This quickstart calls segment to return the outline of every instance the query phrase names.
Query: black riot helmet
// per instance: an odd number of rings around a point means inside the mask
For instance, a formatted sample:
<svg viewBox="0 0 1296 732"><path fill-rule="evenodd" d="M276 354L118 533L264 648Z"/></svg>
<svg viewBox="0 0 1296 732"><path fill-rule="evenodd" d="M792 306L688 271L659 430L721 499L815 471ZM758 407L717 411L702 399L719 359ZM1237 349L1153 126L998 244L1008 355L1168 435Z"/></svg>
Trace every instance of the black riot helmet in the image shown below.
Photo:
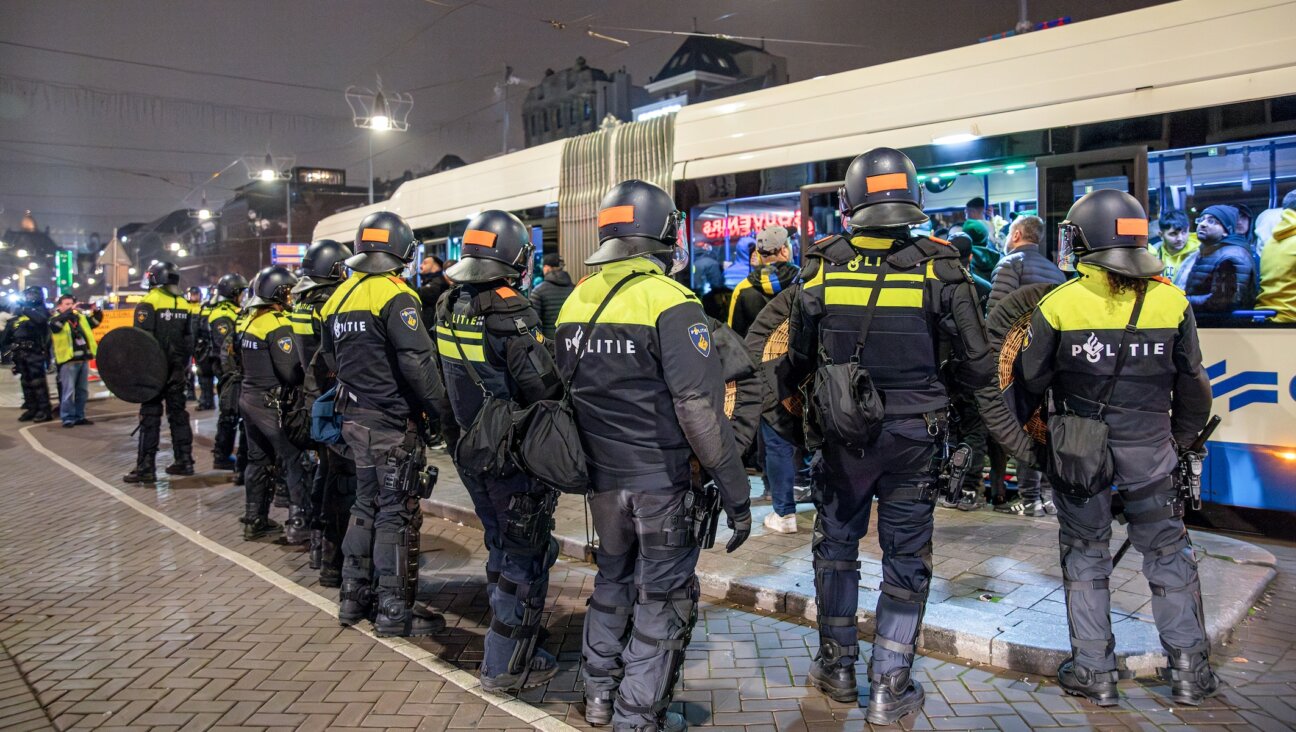
<svg viewBox="0 0 1296 732"><path fill-rule="evenodd" d="M354 255L345 260L345 264L352 269L365 273L381 273L399 270L412 258L417 242L409 225L398 215L387 211L369 214L360 224L355 241Z"/></svg>
<svg viewBox="0 0 1296 732"><path fill-rule="evenodd" d="M215 289L217 302L228 301L238 303L239 299L248 286L248 280L241 275L236 273L230 273L221 277L217 284Z"/></svg>
<svg viewBox="0 0 1296 732"><path fill-rule="evenodd" d="M202 300L202 289L197 286L192 286L186 289L185 296L190 303L200 303Z"/></svg>
<svg viewBox="0 0 1296 732"><path fill-rule="evenodd" d="M301 277L292 291L297 294L339 283L346 277L346 261L353 253L349 247L331 239L322 239L312 243L304 254L301 266Z"/></svg>
<svg viewBox="0 0 1296 732"><path fill-rule="evenodd" d="M1074 258L1120 275L1138 278L1145 278L1162 274L1164 264L1147 250L1148 224L1145 210L1138 200L1126 192L1112 189L1100 189L1086 194L1075 202L1059 226L1058 263L1063 269L1074 269Z"/></svg>
<svg viewBox="0 0 1296 732"><path fill-rule="evenodd" d="M146 287L150 289L163 286L170 294L180 295L178 284L180 279L180 270L174 263L163 260L154 260L146 270L144 281Z"/></svg>
<svg viewBox="0 0 1296 732"><path fill-rule="evenodd" d="M633 179L620 183L607 192L600 203L598 218L599 247L585 262L588 266L600 265L646 255L672 255L674 262L671 272L680 271L687 263L687 250L678 245L678 232L682 217L670 195L656 185Z"/></svg>
<svg viewBox="0 0 1296 732"><path fill-rule="evenodd" d="M920 224L930 219L922 210L922 192L913 162L903 153L892 148L878 147L858 156L850 164L846 173L844 186L839 191L839 202L843 215L851 228L879 229Z"/></svg>
<svg viewBox="0 0 1296 732"><path fill-rule="evenodd" d="M46 292L44 287L32 285L23 289L23 301L25 305L32 306L44 306L46 302Z"/></svg>
<svg viewBox="0 0 1296 732"><path fill-rule="evenodd" d="M487 210L471 219L464 234L460 260L444 274L455 283L482 283L501 279L529 281L529 273L532 268L534 249L527 226L513 214L499 210Z"/></svg>
<svg viewBox="0 0 1296 732"><path fill-rule="evenodd" d="M290 292L298 280L288 269L281 266L270 266L263 269L255 275L249 289L250 296L244 304L244 309L276 304L287 306L289 302Z"/></svg>

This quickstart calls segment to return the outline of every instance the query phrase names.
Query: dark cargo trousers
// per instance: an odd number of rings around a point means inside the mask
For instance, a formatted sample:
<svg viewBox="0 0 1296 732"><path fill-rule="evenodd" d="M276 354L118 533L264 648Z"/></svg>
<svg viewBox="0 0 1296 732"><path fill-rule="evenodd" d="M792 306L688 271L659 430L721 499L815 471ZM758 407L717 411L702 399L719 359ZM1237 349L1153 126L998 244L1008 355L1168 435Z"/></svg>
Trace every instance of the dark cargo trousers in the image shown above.
<svg viewBox="0 0 1296 732"><path fill-rule="evenodd" d="M883 576L876 611L876 630L870 672L875 680L895 670L911 667L932 574L932 544L934 495L929 495L935 442L922 418L887 419L876 443L861 454L830 444L824 444L820 475L815 480L817 516L812 543L821 659L853 666L858 656L857 615L860 583L859 542L867 533L873 499L878 498L878 535L883 554Z"/></svg>
<svg viewBox="0 0 1296 732"><path fill-rule="evenodd" d="M266 516L274 493L274 483L271 471L277 464L284 472L283 477L288 487L292 506L303 506L306 498L305 474L302 466L301 451L293 445L281 428L277 409L267 405L267 393L243 389L240 400L240 411L246 430L248 446L248 465L245 477L245 488L248 519Z"/></svg>
<svg viewBox="0 0 1296 732"><path fill-rule="evenodd" d="M475 512L483 524L488 555L486 570L488 597L492 612L491 626L486 635L481 675L487 677L518 673L531 656L528 650L538 647L540 628L549 582L549 570L557 560L557 545L550 530L552 514L526 515L509 507L516 496L524 497L517 503L542 504L545 491L528 476L519 472L501 479L458 472L473 502ZM519 523L527 520L543 522L546 527L533 543L518 535Z"/></svg>
<svg viewBox="0 0 1296 732"><path fill-rule="evenodd" d="M141 404L139 415L139 441L136 467L147 472L153 471L160 440L161 420L164 410L169 424L173 454L177 462L192 461L192 432L185 404L184 388L187 375L186 362L171 362L168 378L161 393L156 397Z"/></svg>
<svg viewBox="0 0 1296 732"><path fill-rule="evenodd" d="M1152 591L1152 612L1165 652L1191 654L1208 652L1197 562L1181 517L1174 516L1175 489L1170 475L1120 485L1130 542L1143 556L1143 572ZM1111 631L1109 578L1113 568L1110 548L1113 494L1108 490L1084 502L1057 491L1055 498L1059 522L1060 555L1073 655L1079 665L1100 672L1116 670L1115 641Z"/></svg>
<svg viewBox="0 0 1296 732"><path fill-rule="evenodd" d="M404 595L411 604L418 576L408 576L410 556L418 551L418 532L423 520L418 498L403 491L396 481L397 466L388 463L388 457L415 433L410 421L385 412L350 406L343 417L342 434L355 465L356 477L356 494L343 544L343 578L374 584L375 592Z"/></svg>
<svg viewBox="0 0 1296 732"><path fill-rule="evenodd" d="M216 460L226 460L232 458L235 453L239 421L239 405L241 385L241 377L233 374L227 374L220 377L218 388L218 414L216 432L213 441L212 454Z"/></svg>
<svg viewBox="0 0 1296 732"><path fill-rule="evenodd" d="M44 352L33 350L15 350L13 354L14 366L18 372L23 398L23 409L42 419L51 415L50 397L46 377L47 356Z"/></svg>
<svg viewBox="0 0 1296 732"><path fill-rule="evenodd" d="M695 573L699 550L695 543L667 540L667 529L682 524L681 517L687 517L685 502L687 484L656 491L617 490L590 494L590 510L600 543L595 553L598 570L585 619L583 640L584 680L587 696L615 697L614 728L629 729L653 724L668 706L697 616L699 586ZM676 547L666 543L688 544Z"/></svg>
<svg viewBox="0 0 1296 732"><path fill-rule="evenodd" d="M347 458L325 445L319 445L317 451L319 459L310 487L309 509L310 513L310 528L322 532L321 566L340 573L342 566L342 546L356 492L356 477L354 465Z"/></svg>

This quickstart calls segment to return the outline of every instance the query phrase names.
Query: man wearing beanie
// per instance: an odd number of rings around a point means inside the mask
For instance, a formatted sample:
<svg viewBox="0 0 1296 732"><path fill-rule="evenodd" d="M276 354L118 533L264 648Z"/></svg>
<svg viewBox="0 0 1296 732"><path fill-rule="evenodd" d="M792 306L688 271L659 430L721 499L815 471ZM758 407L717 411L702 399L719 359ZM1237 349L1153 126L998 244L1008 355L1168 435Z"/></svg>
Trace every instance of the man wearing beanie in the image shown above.
<svg viewBox="0 0 1296 732"><path fill-rule="evenodd" d="M990 240L990 232L985 222L978 219L968 219L963 224L963 232L971 239L972 247L970 269L973 274L988 282L992 279L994 269L1000 257L999 253L994 249Z"/></svg>
<svg viewBox="0 0 1296 732"><path fill-rule="evenodd" d="M1198 218L1196 224L1197 237L1200 243L1200 252L1186 283L1185 291L1194 310L1197 314L1211 313L1223 317L1232 311L1253 309L1255 299L1254 261L1248 248L1224 240L1233 235L1239 213L1235 207L1224 205L1213 205L1206 208Z"/></svg>

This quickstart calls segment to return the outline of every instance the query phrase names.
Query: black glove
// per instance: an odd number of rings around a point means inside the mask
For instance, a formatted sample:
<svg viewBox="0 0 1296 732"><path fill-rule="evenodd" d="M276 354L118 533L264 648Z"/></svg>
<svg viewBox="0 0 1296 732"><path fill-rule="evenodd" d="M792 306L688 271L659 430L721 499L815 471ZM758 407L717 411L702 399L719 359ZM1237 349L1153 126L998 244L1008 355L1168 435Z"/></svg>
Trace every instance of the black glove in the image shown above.
<svg viewBox="0 0 1296 732"><path fill-rule="evenodd" d="M735 509L726 509L727 525L734 532L726 546L726 553L731 553L743 544L749 537L751 532L752 520L750 509L750 501L748 500Z"/></svg>

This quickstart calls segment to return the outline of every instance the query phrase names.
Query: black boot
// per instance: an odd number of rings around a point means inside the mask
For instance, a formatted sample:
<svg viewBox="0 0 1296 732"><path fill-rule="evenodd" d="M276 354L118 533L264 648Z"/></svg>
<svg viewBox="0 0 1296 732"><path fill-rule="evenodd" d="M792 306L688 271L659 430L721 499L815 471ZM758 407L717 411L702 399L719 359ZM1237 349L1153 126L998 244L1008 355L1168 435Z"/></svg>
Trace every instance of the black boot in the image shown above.
<svg viewBox="0 0 1296 732"><path fill-rule="evenodd" d="M305 517L305 509L294 505L289 508L289 517L284 525L285 533L284 539L286 544L298 545L306 543L310 540L310 533L307 527Z"/></svg>
<svg viewBox="0 0 1296 732"><path fill-rule="evenodd" d="M406 604L402 593L383 590L379 595L377 613L374 623L375 632L378 637L398 636L403 637L426 636L438 633L446 627L444 617L417 603L412 607Z"/></svg>
<svg viewBox="0 0 1296 732"><path fill-rule="evenodd" d="M31 421L34 419L36 412L34 409L25 409L18 418L18 421L22 422L26 422Z"/></svg>
<svg viewBox="0 0 1296 732"><path fill-rule="evenodd" d="M1067 694L1086 698L1100 707L1118 706L1120 700L1117 684L1120 675L1116 670L1106 671L1095 671L1082 666L1073 659L1068 659L1058 668L1058 683Z"/></svg>
<svg viewBox="0 0 1296 732"><path fill-rule="evenodd" d="M879 676L871 676L871 687L866 719L872 724L891 725L896 723L906 716L921 710L926 696L921 686L911 680L909 668L900 668Z"/></svg>
<svg viewBox="0 0 1296 732"><path fill-rule="evenodd" d="M588 725L599 727L609 725L613 719L614 709L615 691L601 691L592 693L587 692L585 696L585 708L584 717Z"/></svg>
<svg viewBox="0 0 1296 732"><path fill-rule="evenodd" d="M228 457L214 456L212 469L218 471L234 471L237 466L236 461Z"/></svg>
<svg viewBox="0 0 1296 732"><path fill-rule="evenodd" d="M310 533L308 566L312 569L318 570L322 568L323 540L323 531L320 529L312 529Z"/></svg>
<svg viewBox="0 0 1296 732"><path fill-rule="evenodd" d="M342 582L342 559L340 548L326 537L321 537L321 546L320 585L326 587L339 587Z"/></svg>
<svg viewBox="0 0 1296 732"><path fill-rule="evenodd" d="M144 483L151 484L156 482L155 461L155 453L141 452L137 454L137 463L134 470L127 474L122 478L123 482L133 484Z"/></svg>
<svg viewBox="0 0 1296 732"><path fill-rule="evenodd" d="M834 649L838 647L834 643L832 651L826 645L822 646L809 671L809 683L834 701L845 703L858 703L858 691L855 667L855 659L851 657L843 658Z"/></svg>
<svg viewBox="0 0 1296 732"><path fill-rule="evenodd" d="M262 502L254 500L246 503L243 521L243 538L247 541L257 540L281 528L279 524L269 519Z"/></svg>
<svg viewBox="0 0 1296 732"><path fill-rule="evenodd" d="M192 459L182 460L178 459L166 468L165 472L170 475L177 476L189 476L194 474L195 470L195 465Z"/></svg>
<svg viewBox="0 0 1296 732"><path fill-rule="evenodd" d="M1221 682L1219 678L1210 667L1208 654L1204 653L1189 654L1171 650L1169 654L1169 666L1158 670L1159 677L1170 684L1173 699L1177 703L1190 706L1199 706L1203 700L1216 694L1219 690Z"/></svg>
<svg viewBox="0 0 1296 732"><path fill-rule="evenodd" d="M558 671L558 665L555 656L541 648L535 648L531 657L517 674L504 673L494 677L481 676L480 682L483 690L509 693L517 693L523 690L539 687L554 677Z"/></svg>
<svg viewBox="0 0 1296 732"><path fill-rule="evenodd" d="M348 626L354 625L371 616L375 598L369 583L365 580L355 579L344 579L341 583L341 587L339 595L339 625Z"/></svg>
<svg viewBox="0 0 1296 732"><path fill-rule="evenodd" d="M281 481L277 475L272 483L273 499L273 506L279 508L289 508L291 504L289 492L286 484Z"/></svg>

